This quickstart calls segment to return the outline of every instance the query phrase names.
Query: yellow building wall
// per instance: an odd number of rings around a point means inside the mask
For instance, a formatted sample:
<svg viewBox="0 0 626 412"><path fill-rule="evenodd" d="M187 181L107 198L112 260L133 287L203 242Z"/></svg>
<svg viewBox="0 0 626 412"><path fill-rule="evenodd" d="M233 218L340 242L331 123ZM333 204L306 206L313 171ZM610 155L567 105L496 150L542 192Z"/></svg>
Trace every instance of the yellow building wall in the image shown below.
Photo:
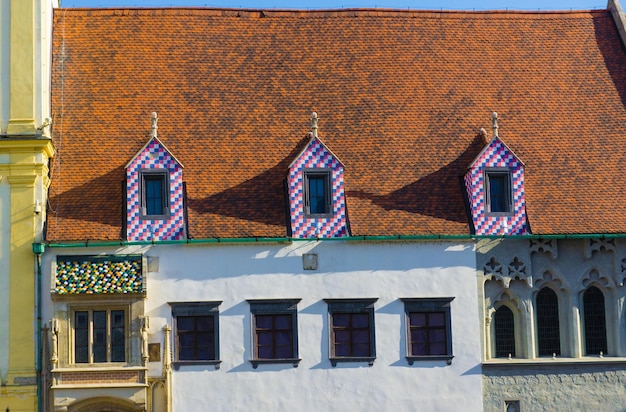
<svg viewBox="0 0 626 412"><path fill-rule="evenodd" d="M58 0L0 0L0 256L0 411L38 411L37 375L38 327L36 299L36 264L32 244L41 241L49 179L48 164L54 153L46 118L50 117L49 97L50 29L52 21L52 8L58 5Z"/></svg>

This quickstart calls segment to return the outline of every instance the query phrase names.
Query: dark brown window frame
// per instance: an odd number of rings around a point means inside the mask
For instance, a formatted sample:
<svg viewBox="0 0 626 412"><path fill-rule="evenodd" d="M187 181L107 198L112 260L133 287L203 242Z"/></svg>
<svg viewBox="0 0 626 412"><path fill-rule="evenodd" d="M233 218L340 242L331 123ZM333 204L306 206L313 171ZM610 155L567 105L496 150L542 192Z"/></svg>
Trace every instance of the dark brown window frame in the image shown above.
<svg viewBox="0 0 626 412"><path fill-rule="evenodd" d="M256 370L260 364L273 364L290 363L296 368L301 360L298 356L298 340L297 305L301 299L296 298L294 299L251 299L247 300L250 306L251 319L252 357L249 361ZM292 357L284 358L259 358L258 353L258 342L257 338L259 330L257 329L256 320L257 316L278 316L287 315L291 316L291 346ZM273 331L269 330L274 335Z"/></svg>
<svg viewBox="0 0 626 412"><path fill-rule="evenodd" d="M485 194L485 212L490 215L513 215L514 209L512 187L512 174L510 168L487 168L484 172L484 178L483 178ZM504 177L503 197L503 206L505 210L501 210L493 211L492 208L493 203L491 189L491 180L496 177Z"/></svg>
<svg viewBox="0 0 626 412"><path fill-rule="evenodd" d="M334 368L339 362L367 362L371 367L376 357L375 325L374 312L374 305L378 298L362 298L360 299L324 299L328 306L329 342L329 356L331 364ZM369 341L369 352L368 356L337 356L335 348L335 334L337 330L333 325L333 316L336 314L367 314L369 325L368 331Z"/></svg>
<svg viewBox="0 0 626 412"><path fill-rule="evenodd" d="M141 169L139 172L139 196L140 210L139 217L143 220L162 220L170 218L171 214L170 205L170 174L168 169L162 168L154 168L150 169ZM162 180L162 191L161 196L163 214L153 215L147 214L147 208L146 204L147 200L146 187L146 181L152 179L157 179Z"/></svg>
<svg viewBox="0 0 626 412"><path fill-rule="evenodd" d="M448 365L451 364L454 357L453 353L451 319L451 302L455 297L443 297L439 298L403 298L400 300L404 302L405 312L406 338L406 358L410 366L416 361L429 361L445 360ZM410 315L414 313L443 313L445 318L445 325L446 353L442 355L417 355L411 352L412 347Z"/></svg>
<svg viewBox="0 0 626 412"><path fill-rule="evenodd" d="M176 370L185 365L214 365L217 370L221 362L220 357L219 334L219 307L223 301L196 301L194 302L167 302L171 308L174 328L173 332L174 338L174 360L173 365ZM195 360L180 359L179 352L179 338L178 317L211 317L213 320L213 339L210 343L213 348L213 355L212 359L193 359Z"/></svg>
<svg viewBox="0 0 626 412"><path fill-rule="evenodd" d="M305 217L312 218L328 218L333 216L332 183L332 170L328 168L308 168L303 170L304 176L303 181L304 211ZM310 208L310 177L323 178L325 183L325 209L323 213L311 213Z"/></svg>

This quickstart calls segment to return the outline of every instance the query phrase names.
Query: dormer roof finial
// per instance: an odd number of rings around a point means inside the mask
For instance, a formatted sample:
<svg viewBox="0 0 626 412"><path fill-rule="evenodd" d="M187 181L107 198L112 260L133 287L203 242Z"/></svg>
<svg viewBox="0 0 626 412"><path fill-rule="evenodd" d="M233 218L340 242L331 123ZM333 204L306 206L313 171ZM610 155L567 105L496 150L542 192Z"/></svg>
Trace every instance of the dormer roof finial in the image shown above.
<svg viewBox="0 0 626 412"><path fill-rule="evenodd" d="M492 124L493 134L493 138L498 137L498 127L499 129L498 123L499 117L498 119L498 114L495 112L493 112L491 117L492 119Z"/></svg>
<svg viewBox="0 0 626 412"><path fill-rule="evenodd" d="M152 112L151 119L151 138L156 138L157 136L157 131L158 127L157 125L158 119L157 114L156 112Z"/></svg>
<svg viewBox="0 0 626 412"><path fill-rule="evenodd" d="M318 137L318 116L316 112L312 112L311 119L311 125L312 133L313 137Z"/></svg>

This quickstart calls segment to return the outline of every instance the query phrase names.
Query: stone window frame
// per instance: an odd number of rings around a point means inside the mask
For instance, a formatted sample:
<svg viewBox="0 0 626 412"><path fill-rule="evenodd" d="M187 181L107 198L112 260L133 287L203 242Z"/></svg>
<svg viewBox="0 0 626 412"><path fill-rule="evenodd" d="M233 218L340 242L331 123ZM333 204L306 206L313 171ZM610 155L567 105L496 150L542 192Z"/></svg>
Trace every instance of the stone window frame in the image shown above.
<svg viewBox="0 0 626 412"><path fill-rule="evenodd" d="M220 360L219 313L219 307L223 301L196 301L192 302L167 302L171 308L173 328L174 345L173 346L173 355L174 359L173 366L177 371L181 366L190 365L214 365L217 370L222 361ZM199 317L201 316L212 317L213 321L213 339L214 355L213 359L189 360L180 360L179 356L178 327L177 318L181 316L190 316Z"/></svg>

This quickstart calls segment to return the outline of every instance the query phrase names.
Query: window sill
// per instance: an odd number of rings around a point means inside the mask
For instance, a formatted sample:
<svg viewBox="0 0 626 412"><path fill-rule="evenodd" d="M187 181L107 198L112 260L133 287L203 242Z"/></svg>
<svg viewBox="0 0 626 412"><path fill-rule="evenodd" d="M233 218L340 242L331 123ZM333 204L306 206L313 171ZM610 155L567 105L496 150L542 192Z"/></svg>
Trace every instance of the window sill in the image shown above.
<svg viewBox="0 0 626 412"><path fill-rule="evenodd" d="M373 366L374 362L376 358L374 357L332 357L334 358L330 358L331 365L336 368L337 363L350 362L367 362L369 366Z"/></svg>
<svg viewBox="0 0 626 412"><path fill-rule="evenodd" d="M304 218L309 219L316 219L320 218L321 219L325 219L332 218L334 215L334 213L330 212L332 213L328 213L310 214L304 214Z"/></svg>
<svg viewBox="0 0 626 412"><path fill-rule="evenodd" d="M413 365L414 362L435 361L445 360L447 365L451 365L452 363L452 359L455 357L452 355L434 355L432 356L406 356L409 365Z"/></svg>
<svg viewBox="0 0 626 412"><path fill-rule="evenodd" d="M58 367L51 370L51 372L57 373L58 372L78 372L82 371L89 372L100 372L123 371L145 371L149 368L142 366L129 366L126 364L74 364L74 365L62 367Z"/></svg>
<svg viewBox="0 0 626 412"><path fill-rule="evenodd" d="M172 367L173 365L174 370L179 370L180 367L190 366L207 365L213 365L216 370L220 369L221 360L201 360L197 361L178 361L172 362Z"/></svg>
<svg viewBox="0 0 626 412"><path fill-rule="evenodd" d="M260 364L287 364L292 363L294 368L298 367L299 363L302 360L298 358L287 358L283 359L253 359L249 360L253 367L253 369L257 369Z"/></svg>

